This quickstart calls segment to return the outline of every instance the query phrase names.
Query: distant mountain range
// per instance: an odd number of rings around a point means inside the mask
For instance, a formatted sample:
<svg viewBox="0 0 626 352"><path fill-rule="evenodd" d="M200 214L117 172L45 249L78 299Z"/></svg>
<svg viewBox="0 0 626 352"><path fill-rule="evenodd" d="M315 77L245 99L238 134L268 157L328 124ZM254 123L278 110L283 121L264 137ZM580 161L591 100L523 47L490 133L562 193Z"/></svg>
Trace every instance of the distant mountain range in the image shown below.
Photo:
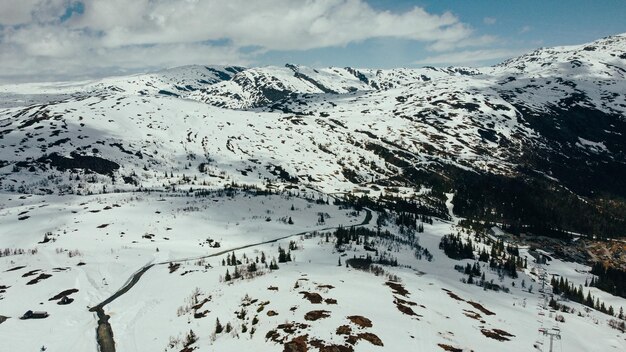
<svg viewBox="0 0 626 352"><path fill-rule="evenodd" d="M474 68L462 67L376 70L345 67L317 69L288 64L283 67L186 66L154 73L84 82L8 85L0 86L0 188L8 192L83 194L118 190L217 187L234 183L294 187L312 186L328 192L349 192L370 198L386 196L390 203L402 198L434 215L446 216L444 193L455 192L455 212L482 226L486 223L500 223L511 231L566 236L568 231L604 237L626 235L626 33L577 46L543 48L492 67Z"/></svg>

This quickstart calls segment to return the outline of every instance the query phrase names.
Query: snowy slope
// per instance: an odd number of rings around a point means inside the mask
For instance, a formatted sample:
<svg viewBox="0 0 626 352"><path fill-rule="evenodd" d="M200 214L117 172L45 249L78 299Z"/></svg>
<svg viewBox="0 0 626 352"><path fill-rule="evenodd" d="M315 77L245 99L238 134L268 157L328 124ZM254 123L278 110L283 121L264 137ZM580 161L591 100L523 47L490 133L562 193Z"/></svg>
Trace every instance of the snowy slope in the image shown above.
<svg viewBox="0 0 626 352"><path fill-rule="evenodd" d="M559 327L562 337L556 347L573 351L622 351L626 346L624 335L607 327L608 316L570 302L563 302L577 311L565 315L565 323L555 322L556 312L544 309L535 267L532 263L514 279L501 279L484 265L485 278L512 289L509 293L491 291L460 282L461 275L452 266L475 262L471 260L457 261L447 258L437 246L442 236L458 230L451 222L436 220L417 236L419 244L434 254L432 261L417 259L412 248L398 241L371 237L368 250L362 243L351 242L338 252L334 236L316 235L312 231L341 225L346 226L362 223L367 215L314 201L319 194L299 190L313 199L309 200L286 195L258 196L249 193L227 194L214 193L206 197L188 197L173 193L152 194L132 193L76 197L2 195L0 230L7 245L37 252L0 257L2 285L6 287L0 295L0 315L8 317L0 330L3 346L9 350L36 350L44 345L48 350L97 351L95 335L97 317L87 310L119 289L135 271L148 264L156 264L125 294L106 306L118 351L184 350L190 329L199 338L187 347L199 349L275 351L286 350L283 345L302 335L312 351L315 346L345 346L346 351L397 351L409 346L426 351L441 351L451 347L466 351L531 351L534 344L546 350L547 342L538 329ZM239 271L263 255L268 262L278 257L278 247L290 248L293 261L279 264L279 270L270 271L259 261L257 273L248 277L224 282L226 269L233 275L236 267L221 264L233 252L241 263ZM397 257L399 267L384 266L379 274L344 267L347 259L373 254L371 247L378 248L376 254ZM588 267L561 262L541 267L550 274L567 275L577 282L585 277ZM205 259L196 258L230 248L274 239L304 231L310 232L273 243L264 244ZM49 318L38 320L18 320L27 309L48 311ZM75 300L68 305L58 305L52 297L69 289L79 290L68 295ZM617 307L626 305L626 299L604 295L602 299ZM409 239L394 224L382 227L403 239ZM506 340L499 341L484 334L504 330ZM215 334L216 320L233 330ZM309 301L302 292L321 295L322 302ZM35 283L28 283L41 274L52 275ZM44 232L50 232L48 242L42 243ZM319 224L319 213L324 213L325 224ZM315 320L315 311L325 311ZM369 228L376 229L374 217ZM285 222L291 216L294 225ZM212 247L216 240L220 248Z"/></svg>
<svg viewBox="0 0 626 352"><path fill-rule="evenodd" d="M464 241L477 238L455 225L461 219L452 214L455 188L464 185L464 175L491 176L546 182L551 190L562 187L595 210L594 191L618 210L626 190L626 75L626 35L620 35L577 46L540 49L493 67L393 69L313 68L288 64L283 67L186 66L153 73L83 82L7 85L0 87L0 256L0 341L9 350L96 351L97 314L89 311L131 281L133 274L154 263L131 289L105 306L119 351L259 350L281 351L304 341L311 350L373 351L406 349L408 345L424 351L513 351L546 350L547 341L538 329L559 327L563 338L557 346L572 351L625 351L625 335L609 327L607 315L572 302L559 301L575 310L557 324L557 313L545 307L546 293L538 293L540 272L565 277L577 286L590 277L589 266L554 259L548 267L533 264L527 247L519 250L531 263L516 279L502 277L482 263L486 278L512 290L506 294L463 283L454 265L474 264L474 260L450 260L439 247L442 236L461 231ZM394 207L392 196L414 202L409 205L436 219L417 235L395 224L393 210L389 221L377 221L379 213L333 205L332 194L366 195ZM224 282L226 270L233 276L235 266L223 266L224 250L236 248L239 271L264 253L268 260L278 256L278 247L292 249L293 260L272 271L263 265L247 278ZM335 236L316 233L354 225L390 232L394 237L371 237L335 247ZM397 259L399 266L382 266L384 272L367 272L344 266L347 260L369 255ZM626 301L594 288L583 289L619 310ZM28 309L49 311L50 317L40 320L17 319ZM70 288L74 303L59 306L52 297ZM271 194L227 190L234 184L278 192ZM434 255L432 262L415 253L417 243ZM329 301L310 302L302 292L315 293ZM233 330L214 334L217 319ZM191 329L199 340L185 343ZM478 241L476 250L492 248ZM493 215L500 210L483 205Z"/></svg>

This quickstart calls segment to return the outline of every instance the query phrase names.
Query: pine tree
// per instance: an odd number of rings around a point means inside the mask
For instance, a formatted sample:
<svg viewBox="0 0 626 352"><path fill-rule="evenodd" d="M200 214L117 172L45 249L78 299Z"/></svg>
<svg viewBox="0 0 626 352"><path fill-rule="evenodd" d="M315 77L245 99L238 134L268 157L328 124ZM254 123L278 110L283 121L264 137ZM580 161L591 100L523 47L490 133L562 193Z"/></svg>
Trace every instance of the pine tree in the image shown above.
<svg viewBox="0 0 626 352"><path fill-rule="evenodd" d="M230 274L229 273L228 269L227 269L224 279L225 282L231 281L231 279L232 279Z"/></svg>
<svg viewBox="0 0 626 352"><path fill-rule="evenodd" d="M215 333L218 334L220 334L224 329L219 320L219 318L217 318L216 321Z"/></svg>

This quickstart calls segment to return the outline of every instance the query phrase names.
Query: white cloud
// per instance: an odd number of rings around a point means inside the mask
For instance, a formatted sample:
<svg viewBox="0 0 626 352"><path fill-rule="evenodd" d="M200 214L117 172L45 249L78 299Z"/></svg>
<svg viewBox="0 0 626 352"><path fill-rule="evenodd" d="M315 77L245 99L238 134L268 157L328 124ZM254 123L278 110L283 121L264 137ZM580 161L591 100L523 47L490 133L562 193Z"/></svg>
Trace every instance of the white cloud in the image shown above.
<svg viewBox="0 0 626 352"><path fill-rule="evenodd" d="M470 50L454 52L427 57L414 62L414 64L421 65L468 65L481 64L490 61L510 58L527 52L527 50L492 49L485 49L481 50Z"/></svg>
<svg viewBox="0 0 626 352"><path fill-rule="evenodd" d="M487 25L494 25L497 21L497 19L492 17L486 17L483 19L483 23Z"/></svg>
<svg viewBox="0 0 626 352"><path fill-rule="evenodd" d="M191 42L229 38L236 46L258 46L272 50L299 50L342 45L371 38L392 37L435 42L440 40L455 41L468 37L472 31L451 14L432 15L417 7L407 12L398 14L375 10L362 0L329 0L307 1L275 0L254 1L244 0L215 1L171 0L135 0L131 2L124 0L108 0L85 3L85 14L71 23L77 28L87 28L104 32L103 44L110 47L133 44L153 44Z"/></svg>
<svg viewBox="0 0 626 352"><path fill-rule="evenodd" d="M493 38L487 36L474 38L471 28L450 13L432 14L419 7L400 13L375 10L363 0L254 0L204 1L196 0L83 0L84 10L82 14L75 14L65 22L60 20L67 8L79 0L24 0L8 2L1 0L0 8L0 77L15 77L18 73L34 75L44 72L50 75L87 74L98 68L115 71L172 65L225 62L238 63L251 61L252 57L243 48L255 47L260 51L283 50L302 50L340 46L375 38L397 38L428 43L431 50L440 51L489 43Z"/></svg>
<svg viewBox="0 0 626 352"><path fill-rule="evenodd" d="M520 30L519 33L521 34L526 33L532 30L532 27L528 25L525 25L527 26L523 26Z"/></svg>

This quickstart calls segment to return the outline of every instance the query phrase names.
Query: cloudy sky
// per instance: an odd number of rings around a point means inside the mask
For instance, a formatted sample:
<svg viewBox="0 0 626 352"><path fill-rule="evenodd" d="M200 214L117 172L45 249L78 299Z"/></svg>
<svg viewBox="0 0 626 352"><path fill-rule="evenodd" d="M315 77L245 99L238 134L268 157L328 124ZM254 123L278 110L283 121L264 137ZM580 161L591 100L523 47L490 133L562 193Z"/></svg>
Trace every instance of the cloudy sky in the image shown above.
<svg viewBox="0 0 626 352"><path fill-rule="evenodd" d="M0 82L15 82L78 79L147 71L188 64L282 65L287 62L312 66L415 67L426 65L481 65L492 64L538 47L581 43L609 35L626 32L626 0L501 1L403 0L0 0Z"/></svg>

